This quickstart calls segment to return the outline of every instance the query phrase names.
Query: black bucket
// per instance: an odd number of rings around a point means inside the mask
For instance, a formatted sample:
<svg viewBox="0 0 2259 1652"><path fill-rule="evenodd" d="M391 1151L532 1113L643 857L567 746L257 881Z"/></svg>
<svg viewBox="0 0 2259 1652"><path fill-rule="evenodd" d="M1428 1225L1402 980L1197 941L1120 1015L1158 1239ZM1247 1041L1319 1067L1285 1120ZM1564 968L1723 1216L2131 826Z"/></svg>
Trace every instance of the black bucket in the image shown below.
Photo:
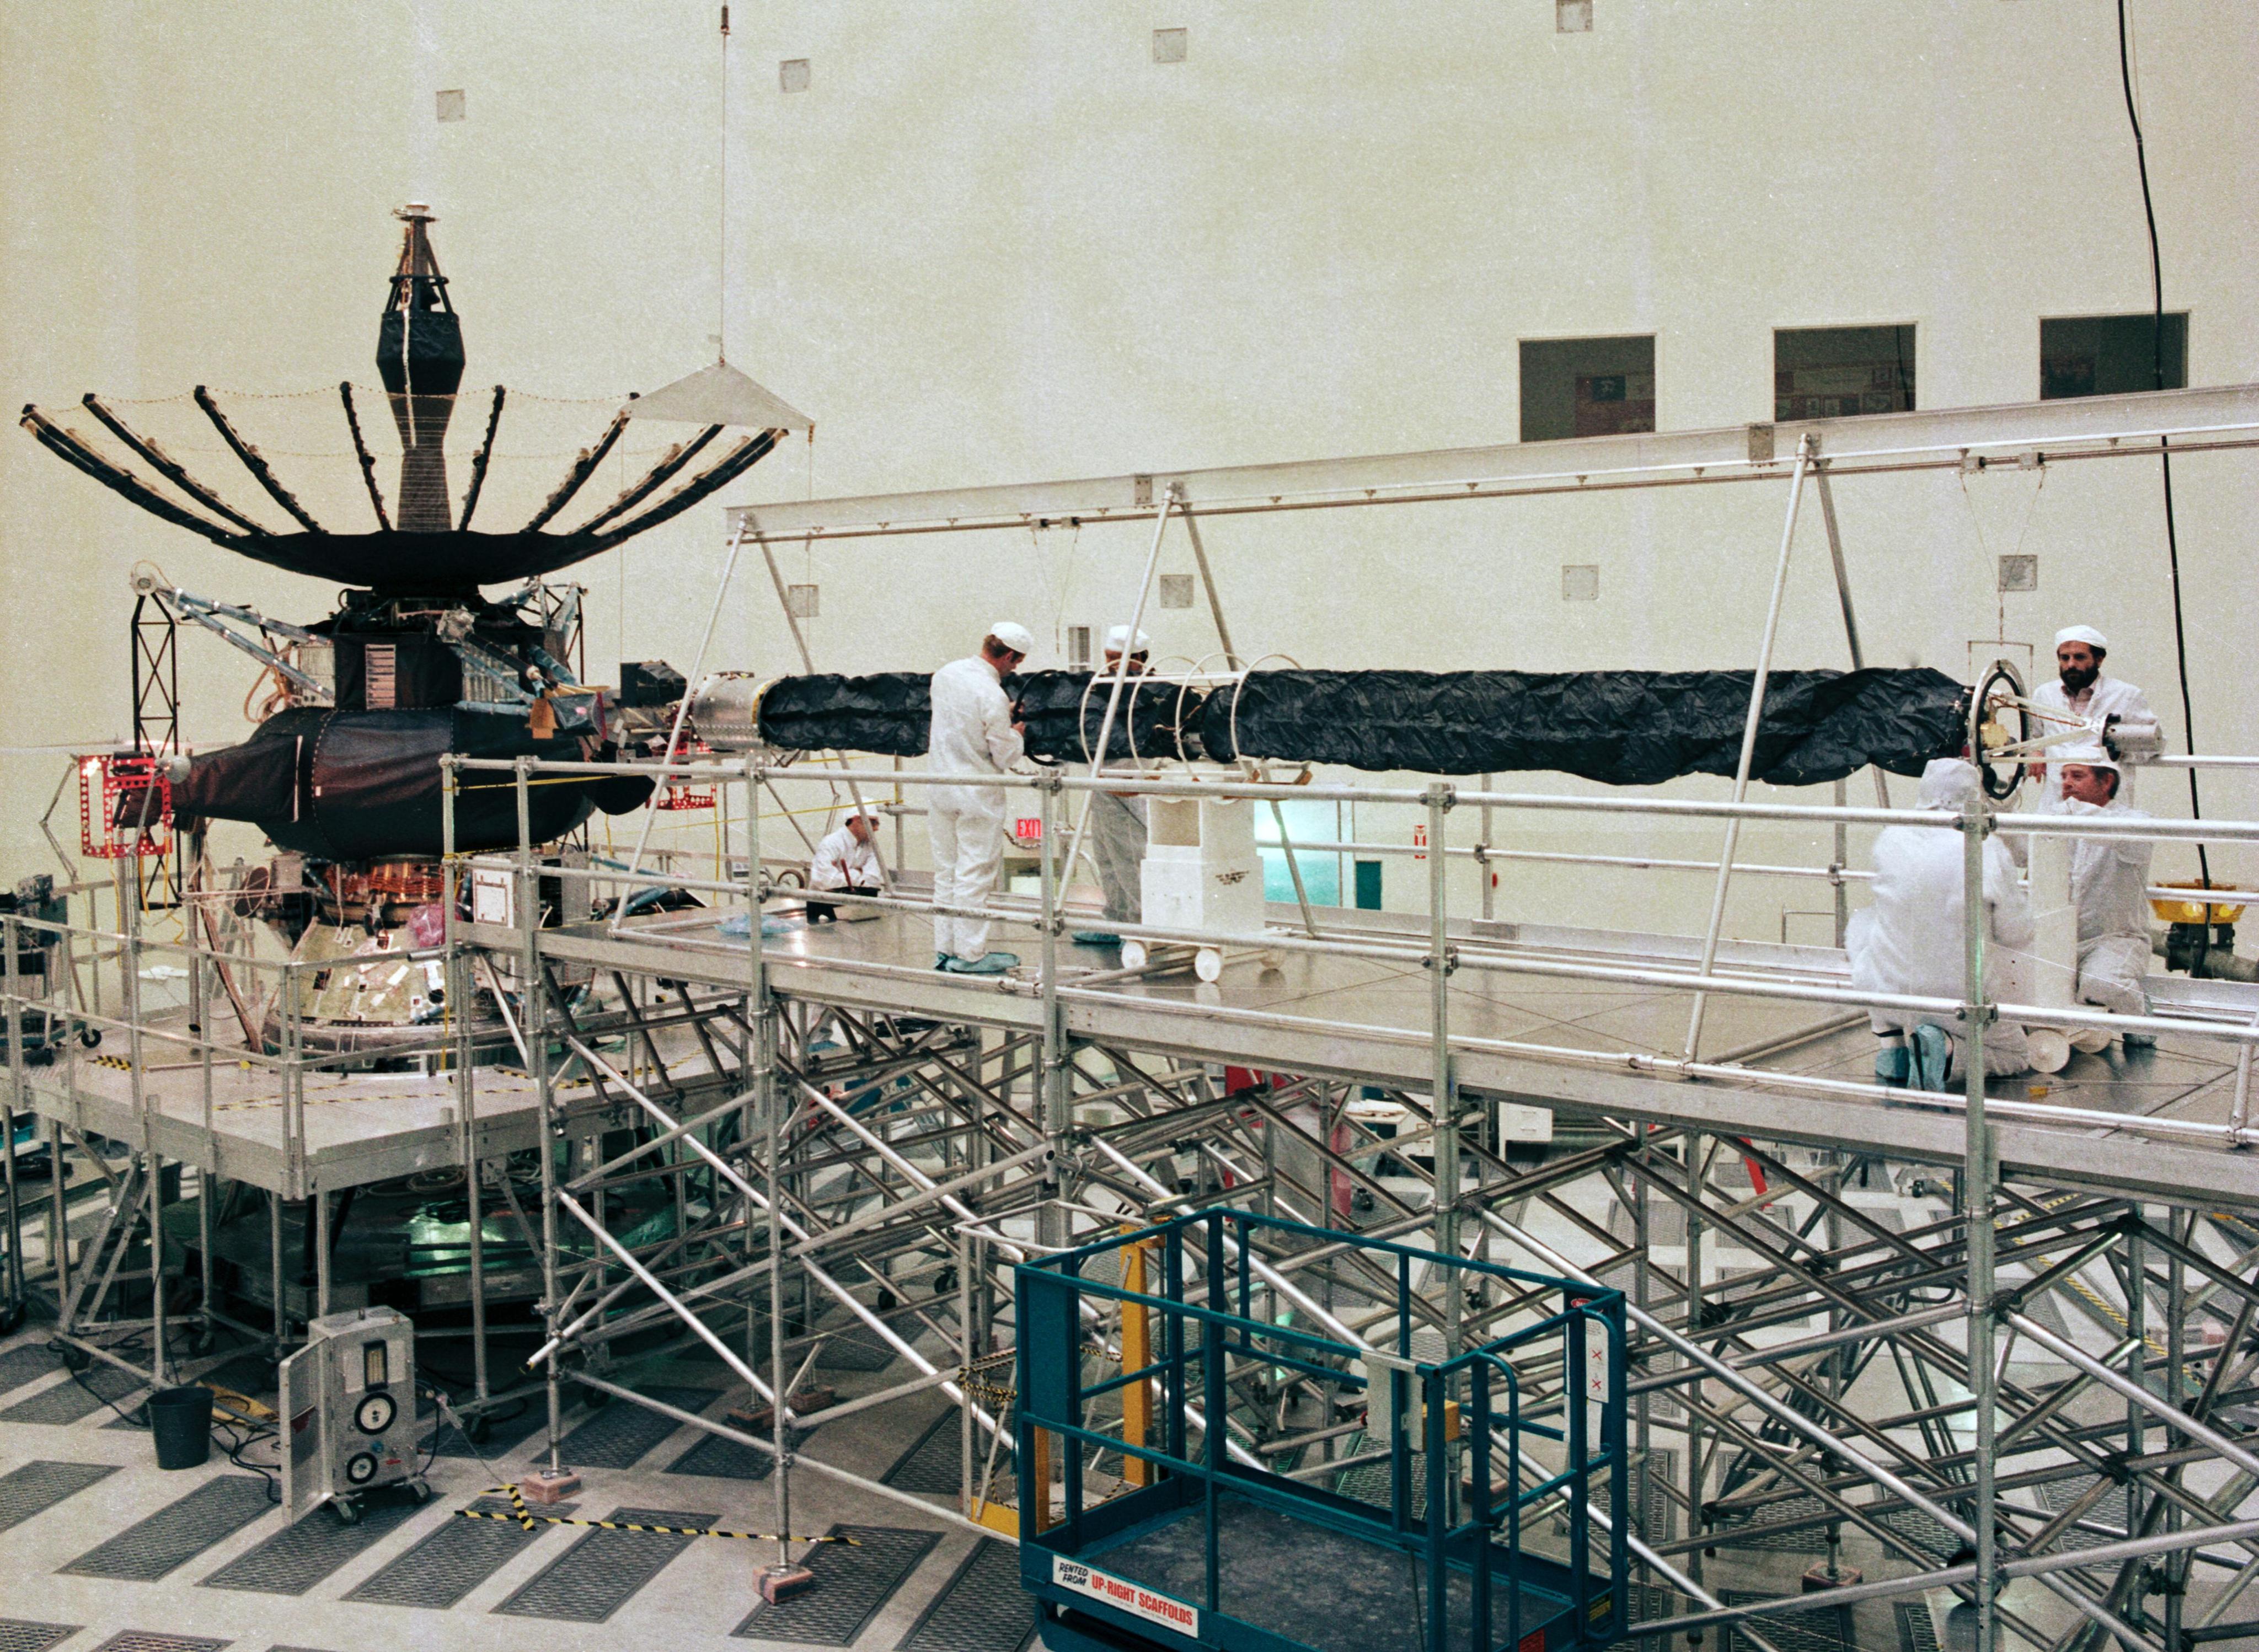
<svg viewBox="0 0 2259 1652"><path fill-rule="evenodd" d="M208 1461L214 1392L202 1385L159 1389L149 1397L146 1406L158 1467L161 1470L180 1470L199 1466Z"/></svg>

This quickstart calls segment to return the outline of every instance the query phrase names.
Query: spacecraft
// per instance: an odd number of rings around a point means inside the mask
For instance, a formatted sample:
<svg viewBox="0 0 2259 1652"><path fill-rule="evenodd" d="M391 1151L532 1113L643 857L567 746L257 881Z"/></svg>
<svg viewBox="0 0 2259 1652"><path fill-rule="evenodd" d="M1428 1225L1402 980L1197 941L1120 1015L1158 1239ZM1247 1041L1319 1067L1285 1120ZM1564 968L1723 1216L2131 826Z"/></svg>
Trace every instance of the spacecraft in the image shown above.
<svg viewBox="0 0 2259 1652"><path fill-rule="evenodd" d="M581 681L580 588L545 577L618 545L707 499L766 456L787 431L713 423L628 464L632 399L544 481L531 476L574 407L495 387L473 416L458 417L467 360L463 328L431 245L430 209L417 203L399 210L403 246L379 320L374 363L389 430L347 381L333 399L232 396L199 385L189 397L127 405L91 393L66 415L26 405L21 423L47 450L143 509L252 559L345 587L329 614L302 625L189 592L144 569L134 589L173 622L210 630L263 666L273 687L248 739L217 751L139 753L146 783L112 789L113 823L146 830L152 805L191 844L212 820L246 821L265 834L276 853L231 889L238 914L265 919L306 960L322 965L300 1031L310 1049L373 1055L422 1040L449 1009L438 965L417 958L442 935L443 755L606 761L619 756L615 694ZM599 812L627 813L650 798L650 780L628 776L550 780L530 793L533 841L555 844ZM453 848L475 852L519 842L517 790L507 782L460 788L453 812ZM206 453L236 477L234 496L189 466ZM583 496L609 462L624 482L609 500ZM482 1038L499 1031L489 1006L467 1011ZM529 425L531 457L508 451L514 424ZM275 1044L281 1026L270 1009L261 1036ZM335 463L298 463L326 448Z"/></svg>

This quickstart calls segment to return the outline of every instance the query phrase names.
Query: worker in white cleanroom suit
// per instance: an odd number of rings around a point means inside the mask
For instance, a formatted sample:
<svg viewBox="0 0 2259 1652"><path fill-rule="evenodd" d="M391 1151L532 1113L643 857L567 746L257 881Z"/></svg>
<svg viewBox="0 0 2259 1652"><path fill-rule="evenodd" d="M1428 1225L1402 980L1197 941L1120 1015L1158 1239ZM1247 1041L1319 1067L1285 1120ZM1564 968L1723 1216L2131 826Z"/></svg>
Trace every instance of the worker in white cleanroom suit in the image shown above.
<svg viewBox="0 0 2259 1652"><path fill-rule="evenodd" d="M945 665L932 679L928 764L937 774L974 776L1001 774L1022 763L1025 725L1016 721L1001 683L1033 652L1032 634L1016 622L1001 621L991 626L977 655ZM1005 787L972 784L941 784L929 787L929 822L936 907L985 907L994 893L1002 858L1007 797ZM1020 962L1013 953L988 951L989 921L936 915L936 968L962 973L1000 974Z"/></svg>
<svg viewBox="0 0 2259 1652"><path fill-rule="evenodd" d="M2151 908L2144 891L2149 881L2154 844L2149 840L2113 837L2076 838L2071 851L2070 891L2078 915L2077 1000L2114 1014L2146 1015L2150 1009L2144 985L2152 954ZM2056 765L2063 793L2059 813L2113 820L2145 820L2149 816L2120 801L2123 777L2116 764L2097 747L2059 750ZM2127 1048L2144 1048L2155 1041L2143 1035L2128 1033L2123 1040Z"/></svg>
<svg viewBox="0 0 2259 1652"><path fill-rule="evenodd" d="M824 892L839 891L862 894L877 894L882 884L881 868L873 839L879 822L877 815L859 810L850 814L844 823L822 838L816 845L807 875L810 898L805 902L809 922L833 922L838 903L823 901L813 897Z"/></svg>
<svg viewBox="0 0 2259 1652"><path fill-rule="evenodd" d="M1896 825L1878 833L1875 844L1871 905L1853 915L1846 936L1853 986L1877 993L1961 999L1966 992L1963 840L1958 830ZM1877 1075L1885 1084L1938 1090L1947 1084L1959 1039L1949 1033L1952 1018L1878 1008L1871 1011L1871 1026L1885 1043L1875 1062ZM1988 917L1987 997L1996 973L1991 947L2027 945L2035 934L2030 908L2007 850L1994 835L1984 845L1984 894ZM1974 765L1956 758L1928 762L1922 776L1916 807L1954 814L1963 812L1979 795L1980 778ZM1984 1060L1988 1076L2020 1072L2030 1066L2024 1029L1996 1022L1984 1029Z"/></svg>
<svg viewBox="0 0 2259 1652"><path fill-rule="evenodd" d="M1088 816L1089 844L1104 896L1104 921L1108 926L1139 923L1142 913L1142 865L1147 842L1148 801L1142 795L1099 793L1092 795ZM1133 646L1127 625L1111 628L1104 644L1104 665L1091 690L1091 700L1102 708L1104 698L1114 692L1112 680L1118 676L1134 679L1144 674L1150 658L1151 638L1143 630L1136 632ZM1119 945L1121 936L1108 929L1076 931L1072 937L1078 945ZM1129 716L1135 683L1123 685L1115 727L1120 728Z"/></svg>
<svg viewBox="0 0 2259 1652"><path fill-rule="evenodd" d="M2074 624L2057 632L2055 640L2059 680L2037 684L2029 697L2035 707L2082 722L2115 715L2128 723L2154 723L2155 716L2140 688L2121 680L2100 674L2107 650L2106 639L2093 627ZM2056 764L2034 764L2030 771L2042 787L2035 812L2057 813L2063 796ZM2132 775L2120 776L2121 801L2131 804ZM2061 732L2061 724L2042 723L2034 733Z"/></svg>

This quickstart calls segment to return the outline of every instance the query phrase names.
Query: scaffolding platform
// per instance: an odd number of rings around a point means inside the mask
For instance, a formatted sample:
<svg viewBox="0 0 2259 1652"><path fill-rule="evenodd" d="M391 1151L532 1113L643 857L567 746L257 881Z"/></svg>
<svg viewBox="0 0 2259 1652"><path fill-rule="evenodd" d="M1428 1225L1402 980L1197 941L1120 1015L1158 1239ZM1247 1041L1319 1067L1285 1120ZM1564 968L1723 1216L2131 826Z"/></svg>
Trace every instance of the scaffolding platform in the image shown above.
<svg viewBox="0 0 2259 1652"><path fill-rule="evenodd" d="M1721 995L1708 1007L1709 1039L1747 1067L1748 1077L1688 1079L1670 1072L1692 1000L1685 990L1499 970L1459 970L1449 985L1455 1079L1464 1093L1554 1110L1560 1117L1634 1120L1950 1166L1961 1163L1967 1142L1960 1111L1829 1093L1826 1084L1871 1085L1873 1042L1861 1016L1833 1006ZM1212 985L1183 968L1122 978L1112 950L1059 945L1061 1004L1070 1037L1257 1070L1335 1076L1424 1093L1433 1086L1429 979L1421 963L1294 951L1266 966L1253 939ZM2167 1036L2155 1050L2080 1057L2063 1073L1999 1079L1989 1086L2004 1171L2045 1182L2259 1208L2259 1173L2216 1136L2231 1113L2235 1067L2214 1041ZM998 924L992 945L1020 955L1023 968L1001 978L935 971L930 922L890 911L873 922L796 927L762 943L771 990L782 1000L1031 1034L1041 1032L1044 1008L1035 977L1041 937L1032 925ZM747 979L747 942L724 936L716 916L609 932L601 923L540 932L539 949L559 962L681 978L725 989ZM1452 936L1544 966L1564 963L1629 972L1695 958L1697 939L1475 921L1451 925ZM1726 942L1716 967L1761 981L1848 987L1848 964L1835 949ZM2160 1014L2248 1026L2259 1008L2259 987L2156 974L2149 982ZM1327 908L1322 930L1329 939L1404 943L1424 933L1403 915ZM517 930L467 924L465 939L498 951L521 944ZM2171 1122L2214 1127L2213 1136L2170 1136ZM1274 929L1283 930L1294 908L1273 907ZM2134 1121L2168 1121L2144 1134Z"/></svg>

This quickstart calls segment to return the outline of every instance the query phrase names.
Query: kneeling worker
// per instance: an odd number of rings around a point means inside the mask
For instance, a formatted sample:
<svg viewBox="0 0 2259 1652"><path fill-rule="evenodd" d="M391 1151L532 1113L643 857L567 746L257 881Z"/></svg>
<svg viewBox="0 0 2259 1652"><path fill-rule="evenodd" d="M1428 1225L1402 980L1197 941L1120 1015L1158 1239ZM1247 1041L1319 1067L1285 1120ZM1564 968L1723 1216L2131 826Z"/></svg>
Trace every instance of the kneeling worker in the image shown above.
<svg viewBox="0 0 2259 1652"><path fill-rule="evenodd" d="M1005 788L976 781L1012 771L1024 758L1024 724L1016 721L1001 683L1033 652L1033 636L1016 622L999 621L989 629L977 655L952 662L933 674L928 764L934 773L966 777L968 783L935 785L927 791L936 908L985 908L994 892L1001 865L1007 802ZM936 968L958 973L1001 974L1020 962L1015 954L988 950L990 920L936 913Z"/></svg>
<svg viewBox="0 0 2259 1652"><path fill-rule="evenodd" d="M2152 954L2151 909L2144 891L2149 885L2154 844L2149 840L2112 837L2076 839L2071 851L2070 892L2078 914L2078 1000L2114 1014L2141 1015L2150 1011L2144 984ZM2150 817L2119 799L2122 776L2116 764L2099 749L2085 747L2058 753L2055 767L2062 787L2062 814L2136 821ZM2155 1041L2144 1034L2127 1033L2123 1041L2127 1048L2147 1048Z"/></svg>
<svg viewBox="0 0 2259 1652"><path fill-rule="evenodd" d="M1931 828L1894 825L1879 833L1874 844L1873 904L1852 916L1847 936L1853 986L1880 993L1962 999L1966 993L1963 846L1960 832ZM1871 1026L1885 1045L1876 1057L1876 1075L1885 1085L1936 1090L1948 1085L1958 1040L1948 1030L1949 1017L1878 1008L1871 1010ZM1988 837L1984 846L1984 894L1990 941L1997 946L2021 947L2032 941L2035 923L2013 859L1997 837ZM1979 775L1974 765L1956 758L1931 760L1922 775L1916 807L1957 815L1979 795ZM2031 1065L2022 1027L1998 1022L1984 1029L1984 1065L1989 1076L2022 1072ZM1995 971L1991 947L1987 948L1987 998Z"/></svg>
<svg viewBox="0 0 2259 1652"><path fill-rule="evenodd" d="M1108 926L1139 923L1142 913L1142 865L1148 838L1148 802L1143 795L1094 793L1087 815L1090 845L1104 897L1104 922ZM1092 692L1092 701L1102 706L1101 687L1111 693L1110 680L1117 676L1134 678L1144 675L1150 659L1150 637L1140 630L1132 643L1128 626L1115 626L1105 640L1104 666ZM1072 937L1078 945L1118 945L1122 937L1109 929L1078 931ZM1115 727L1120 728L1130 715L1135 684L1125 684Z"/></svg>
<svg viewBox="0 0 2259 1652"><path fill-rule="evenodd" d="M809 896L805 904L809 922L833 922L840 903L821 901L814 897L823 892L842 891L856 894L875 895L880 892L882 872L873 839L879 822L875 815L859 811L850 814L844 824L820 839L808 870Z"/></svg>

